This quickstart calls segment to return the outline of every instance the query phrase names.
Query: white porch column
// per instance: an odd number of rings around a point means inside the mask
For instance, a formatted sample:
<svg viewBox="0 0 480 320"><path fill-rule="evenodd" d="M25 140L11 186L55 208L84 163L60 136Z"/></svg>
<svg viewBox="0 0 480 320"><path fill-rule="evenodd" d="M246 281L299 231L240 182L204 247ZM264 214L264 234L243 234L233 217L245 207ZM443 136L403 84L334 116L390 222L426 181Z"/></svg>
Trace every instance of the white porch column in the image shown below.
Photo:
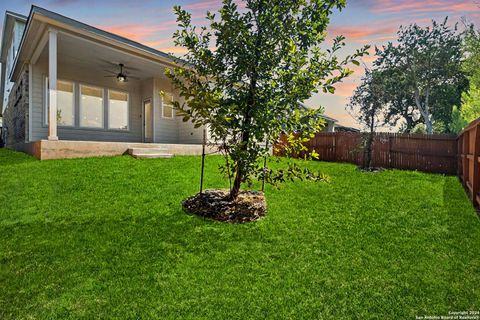
<svg viewBox="0 0 480 320"><path fill-rule="evenodd" d="M57 31L52 29L48 30L49 57L49 61L48 65L49 69L48 77L49 85L49 103L48 126L48 140L58 140L57 131Z"/></svg>

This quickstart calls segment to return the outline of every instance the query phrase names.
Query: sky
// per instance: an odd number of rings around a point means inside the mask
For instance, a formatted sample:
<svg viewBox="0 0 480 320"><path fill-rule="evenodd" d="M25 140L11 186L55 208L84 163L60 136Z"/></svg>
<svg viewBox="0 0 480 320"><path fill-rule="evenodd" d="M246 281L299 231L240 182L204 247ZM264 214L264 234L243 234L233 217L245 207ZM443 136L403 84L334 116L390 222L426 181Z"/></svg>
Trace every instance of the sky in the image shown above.
<svg viewBox="0 0 480 320"><path fill-rule="evenodd" d="M206 24L205 15L207 10L214 11L219 8L222 0L106 0L102 1L86 0L40 0L33 2L25 0L0 0L0 12L7 10L27 15L33 4L105 30L115 33L163 51L181 55L182 49L173 46L172 35L177 28L172 8L176 3L192 13L193 23L199 26ZM442 21L447 15L452 25L463 18L480 26L480 0L347 0L347 7L340 12L334 12L328 30L330 40L337 35L345 35L347 46L338 54L342 56L353 53L356 49L368 44L372 46L371 55L363 58L363 62L368 65L374 60L374 46L380 47L396 39L396 33L399 26L414 23L424 26L431 24L432 19ZM325 109L325 114L338 120L341 125L361 127L345 108L353 91L360 82L363 72L362 67L351 66L355 74L337 86L335 94L316 94L305 103L314 108L321 106ZM2 13L0 23L2 27L4 17Z"/></svg>

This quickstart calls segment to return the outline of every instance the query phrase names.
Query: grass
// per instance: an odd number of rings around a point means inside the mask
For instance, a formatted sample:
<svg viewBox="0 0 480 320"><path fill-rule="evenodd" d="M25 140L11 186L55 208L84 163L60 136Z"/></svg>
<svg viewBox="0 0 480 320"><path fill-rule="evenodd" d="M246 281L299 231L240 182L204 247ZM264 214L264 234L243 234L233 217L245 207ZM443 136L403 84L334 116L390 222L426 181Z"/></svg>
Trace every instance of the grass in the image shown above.
<svg viewBox="0 0 480 320"><path fill-rule="evenodd" d="M198 191L199 157L177 157L170 159L136 160L127 156L110 158L40 161L19 153L0 149L0 319L112 318L219 319L374 319L414 319L415 315L441 315L453 311L480 310L480 222L463 189L455 177L394 170L374 174L358 172L353 165L303 161L305 166L320 170L331 176L331 184L307 182L287 183L279 190L266 188L269 211L266 218L256 223L241 225L222 224L183 214L180 200ZM225 187L226 183L216 169L222 158L208 157L206 163L206 187Z"/></svg>

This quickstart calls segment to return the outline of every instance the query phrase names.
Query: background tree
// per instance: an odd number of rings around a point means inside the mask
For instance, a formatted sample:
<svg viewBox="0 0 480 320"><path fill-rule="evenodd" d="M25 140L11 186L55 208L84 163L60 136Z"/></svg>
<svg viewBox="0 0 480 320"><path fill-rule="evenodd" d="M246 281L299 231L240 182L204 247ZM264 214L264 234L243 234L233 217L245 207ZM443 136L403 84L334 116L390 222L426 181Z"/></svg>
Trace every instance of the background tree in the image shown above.
<svg viewBox="0 0 480 320"><path fill-rule="evenodd" d="M461 95L468 83L466 78L461 69L462 53L462 38L455 24L454 28L449 27L446 18L442 23L432 22L432 26L423 28L415 24L399 28L397 44L390 43L381 49L376 49L377 59L374 63L375 68L383 73L383 77L387 80L385 84L385 93L389 106L393 108L387 113L386 122L396 122L402 116L407 122L406 131L410 130L421 121L425 124L427 133L433 133L435 121L442 122L444 126L450 122L452 105L459 105Z"/></svg>
<svg viewBox="0 0 480 320"><path fill-rule="evenodd" d="M472 24L467 27L464 40L463 51L465 58L462 64L462 68L469 80L471 85L475 85L476 87L480 87L480 31L476 30L474 25Z"/></svg>
<svg viewBox="0 0 480 320"><path fill-rule="evenodd" d="M368 133L364 142L364 153L365 159L364 164L364 168L369 169L372 167L372 154L374 135L375 132L378 127L384 124L383 116L385 103L384 102L384 90L383 79L380 74L375 71L372 71L367 68L365 70L365 75L362 79L362 83L357 87L347 107L350 112L368 131Z"/></svg>
<svg viewBox="0 0 480 320"><path fill-rule="evenodd" d="M222 151L226 153L226 169L235 175L229 198L236 199L242 182L250 182L252 177L265 178L270 184L295 177L319 179L320 176L299 168L292 162L287 170L264 170L262 161L257 161L268 154L269 148L265 146L265 139L270 146L276 143L281 132L299 132L301 140L321 129L322 121L319 117L321 110L305 110L297 105L319 90L334 93L334 85L353 72L345 66L366 53L366 47L340 61L335 54L344 45L344 36L335 38L332 47L326 50L321 47L332 10L345 7L345 0L245 0L245 8L240 11L232 0L224 0L218 14L207 13L208 27L197 28L191 24L191 14L176 5L175 9L179 29L174 35L175 44L189 50L183 58L186 63L167 74L185 99L185 103L176 103L175 107L183 116L183 121L192 121L196 127L208 126L213 141L222 145Z"/></svg>
<svg viewBox="0 0 480 320"><path fill-rule="evenodd" d="M460 108L454 106L452 113L452 120L450 125L452 132L458 133L472 121L480 117L480 37L480 33L475 29L474 25L466 25L467 29L464 34L464 38L463 49L464 59L462 63L462 69L469 81L468 91L462 93L461 98L461 103Z"/></svg>
<svg viewBox="0 0 480 320"><path fill-rule="evenodd" d="M457 106L453 106L451 120L449 126L449 128L451 132L457 134L461 132L465 126L469 123L463 117L461 112Z"/></svg>

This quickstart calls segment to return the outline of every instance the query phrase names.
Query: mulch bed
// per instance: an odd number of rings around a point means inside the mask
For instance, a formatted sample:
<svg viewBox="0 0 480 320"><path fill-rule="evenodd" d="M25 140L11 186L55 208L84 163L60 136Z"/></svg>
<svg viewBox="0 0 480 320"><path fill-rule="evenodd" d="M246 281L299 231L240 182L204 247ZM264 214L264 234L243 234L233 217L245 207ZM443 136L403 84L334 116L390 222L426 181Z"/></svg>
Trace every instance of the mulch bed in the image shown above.
<svg viewBox="0 0 480 320"><path fill-rule="evenodd" d="M184 200L182 203L184 210L188 213L223 222L236 223L243 223L255 221L265 216L267 210L265 198L263 192L255 191L241 191L235 201L228 200L229 190L216 190L212 189L199 193Z"/></svg>

